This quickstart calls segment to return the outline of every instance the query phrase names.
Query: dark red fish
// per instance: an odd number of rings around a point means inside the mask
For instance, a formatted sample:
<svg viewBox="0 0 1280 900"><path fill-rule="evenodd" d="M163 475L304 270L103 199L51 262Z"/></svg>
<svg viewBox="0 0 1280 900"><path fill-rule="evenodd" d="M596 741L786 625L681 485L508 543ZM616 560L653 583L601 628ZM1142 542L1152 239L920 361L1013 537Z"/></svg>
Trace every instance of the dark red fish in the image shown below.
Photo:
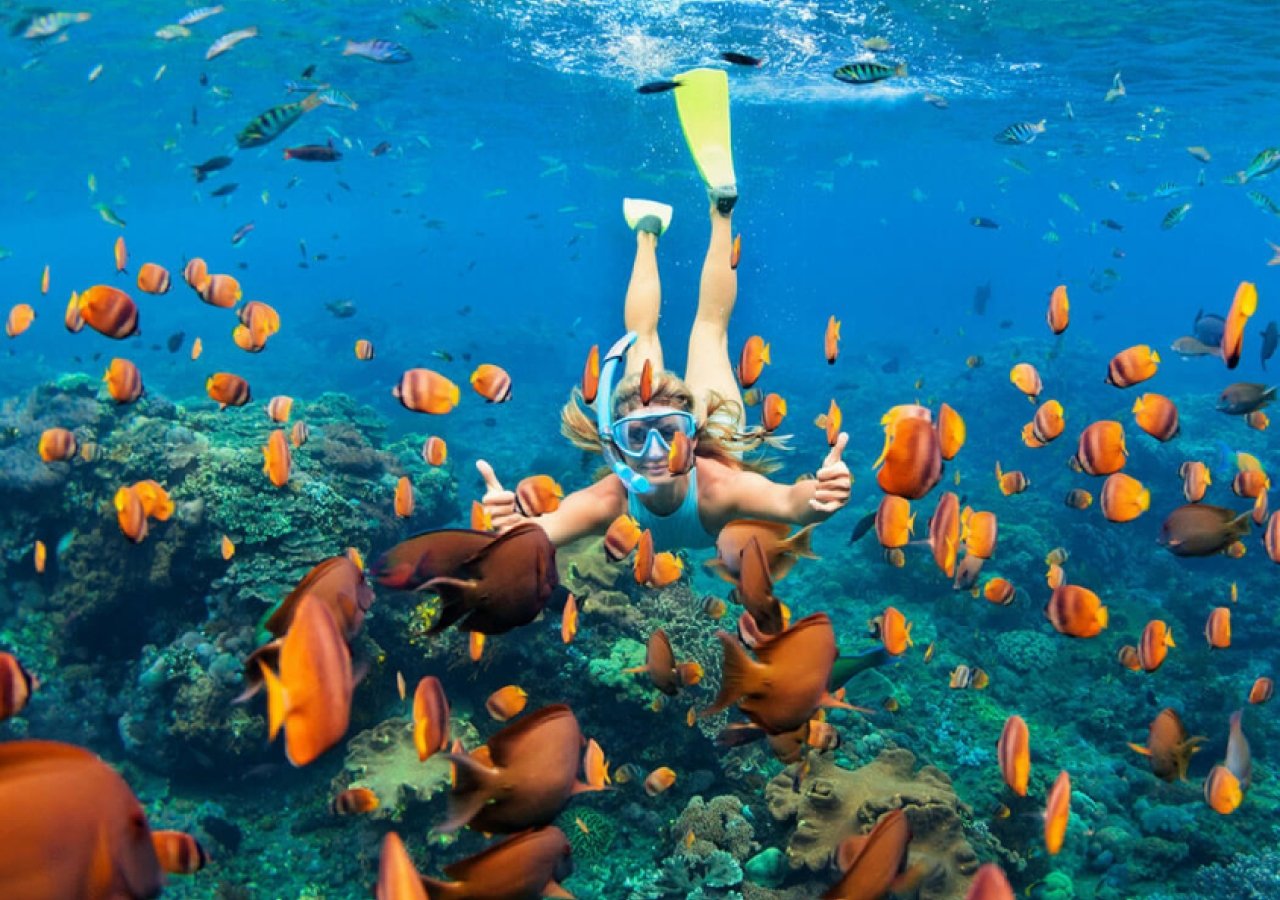
<svg viewBox="0 0 1280 900"><path fill-rule="evenodd" d="M334 162L342 159L342 153L334 148L331 139L326 145L303 145L285 149L283 155L286 160L293 159L311 162Z"/></svg>
<svg viewBox="0 0 1280 900"><path fill-rule="evenodd" d="M420 880L430 898L531 898L572 896L555 881L557 869L570 855L570 845L564 833L554 825L525 831L496 843L479 853L444 867L443 871L452 881L447 882L426 876Z"/></svg>

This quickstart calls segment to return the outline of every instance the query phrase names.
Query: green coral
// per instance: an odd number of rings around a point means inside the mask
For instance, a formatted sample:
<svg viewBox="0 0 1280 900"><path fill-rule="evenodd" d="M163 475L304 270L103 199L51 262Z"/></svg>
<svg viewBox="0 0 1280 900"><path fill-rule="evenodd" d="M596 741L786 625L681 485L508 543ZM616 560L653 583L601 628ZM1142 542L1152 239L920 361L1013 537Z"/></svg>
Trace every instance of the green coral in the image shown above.
<svg viewBox="0 0 1280 900"><path fill-rule="evenodd" d="M630 700L640 703L649 703L653 690L647 680L624 670L645 665L646 645L629 638L620 638L610 647L609 657L592 659L588 665L588 678L593 682L616 690L616 697L621 700Z"/></svg>
<svg viewBox="0 0 1280 900"><path fill-rule="evenodd" d="M610 817L592 808L571 808L562 812L556 823L565 834L572 850L572 857L576 864L593 865L604 862L617 834L617 827Z"/></svg>

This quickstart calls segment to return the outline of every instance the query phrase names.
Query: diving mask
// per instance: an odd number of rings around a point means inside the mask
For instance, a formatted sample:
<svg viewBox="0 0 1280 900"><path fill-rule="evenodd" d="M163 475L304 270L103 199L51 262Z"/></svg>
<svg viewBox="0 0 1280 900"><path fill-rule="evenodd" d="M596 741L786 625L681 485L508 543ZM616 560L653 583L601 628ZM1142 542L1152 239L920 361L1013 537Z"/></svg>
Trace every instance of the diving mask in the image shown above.
<svg viewBox="0 0 1280 900"><path fill-rule="evenodd" d="M656 442L663 456L669 452L677 434L682 433L691 440L697 432L696 418L689 412L669 409L656 411L634 413L614 422L610 432L615 444L622 453L633 459L642 459L651 455L652 445Z"/></svg>

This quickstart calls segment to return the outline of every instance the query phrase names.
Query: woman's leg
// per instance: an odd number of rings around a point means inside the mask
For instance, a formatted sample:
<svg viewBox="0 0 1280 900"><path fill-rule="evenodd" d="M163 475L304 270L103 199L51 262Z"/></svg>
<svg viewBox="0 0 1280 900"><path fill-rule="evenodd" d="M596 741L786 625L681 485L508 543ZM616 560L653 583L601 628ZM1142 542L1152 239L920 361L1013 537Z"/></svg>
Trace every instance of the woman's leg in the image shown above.
<svg viewBox="0 0 1280 900"><path fill-rule="evenodd" d="M742 406L742 398L728 348L728 323L736 301L737 289L737 271L731 267L732 237L732 211L722 215L713 204L710 211L711 227L709 244L701 275L698 309L690 334L686 381L700 404L705 404L707 393L713 391Z"/></svg>
<svg viewBox="0 0 1280 900"><path fill-rule="evenodd" d="M646 360L651 360L655 373L663 370L663 355L657 329L660 316L661 290L656 253L658 236L647 231L636 230L636 252L624 305L624 322L626 330L637 333L637 340L627 355L625 374L640 373Z"/></svg>

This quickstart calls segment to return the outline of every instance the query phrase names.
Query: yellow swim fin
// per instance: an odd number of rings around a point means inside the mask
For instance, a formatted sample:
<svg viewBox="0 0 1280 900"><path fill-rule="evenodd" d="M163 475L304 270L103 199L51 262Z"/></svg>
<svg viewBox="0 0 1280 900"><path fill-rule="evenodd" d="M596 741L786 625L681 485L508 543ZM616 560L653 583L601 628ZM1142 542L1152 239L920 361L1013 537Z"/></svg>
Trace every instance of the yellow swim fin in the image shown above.
<svg viewBox="0 0 1280 900"><path fill-rule="evenodd" d="M704 181L714 197L730 195L736 199L736 178L732 157L728 83L726 71L719 69L699 68L674 76L680 87L673 91L679 117L689 149Z"/></svg>

